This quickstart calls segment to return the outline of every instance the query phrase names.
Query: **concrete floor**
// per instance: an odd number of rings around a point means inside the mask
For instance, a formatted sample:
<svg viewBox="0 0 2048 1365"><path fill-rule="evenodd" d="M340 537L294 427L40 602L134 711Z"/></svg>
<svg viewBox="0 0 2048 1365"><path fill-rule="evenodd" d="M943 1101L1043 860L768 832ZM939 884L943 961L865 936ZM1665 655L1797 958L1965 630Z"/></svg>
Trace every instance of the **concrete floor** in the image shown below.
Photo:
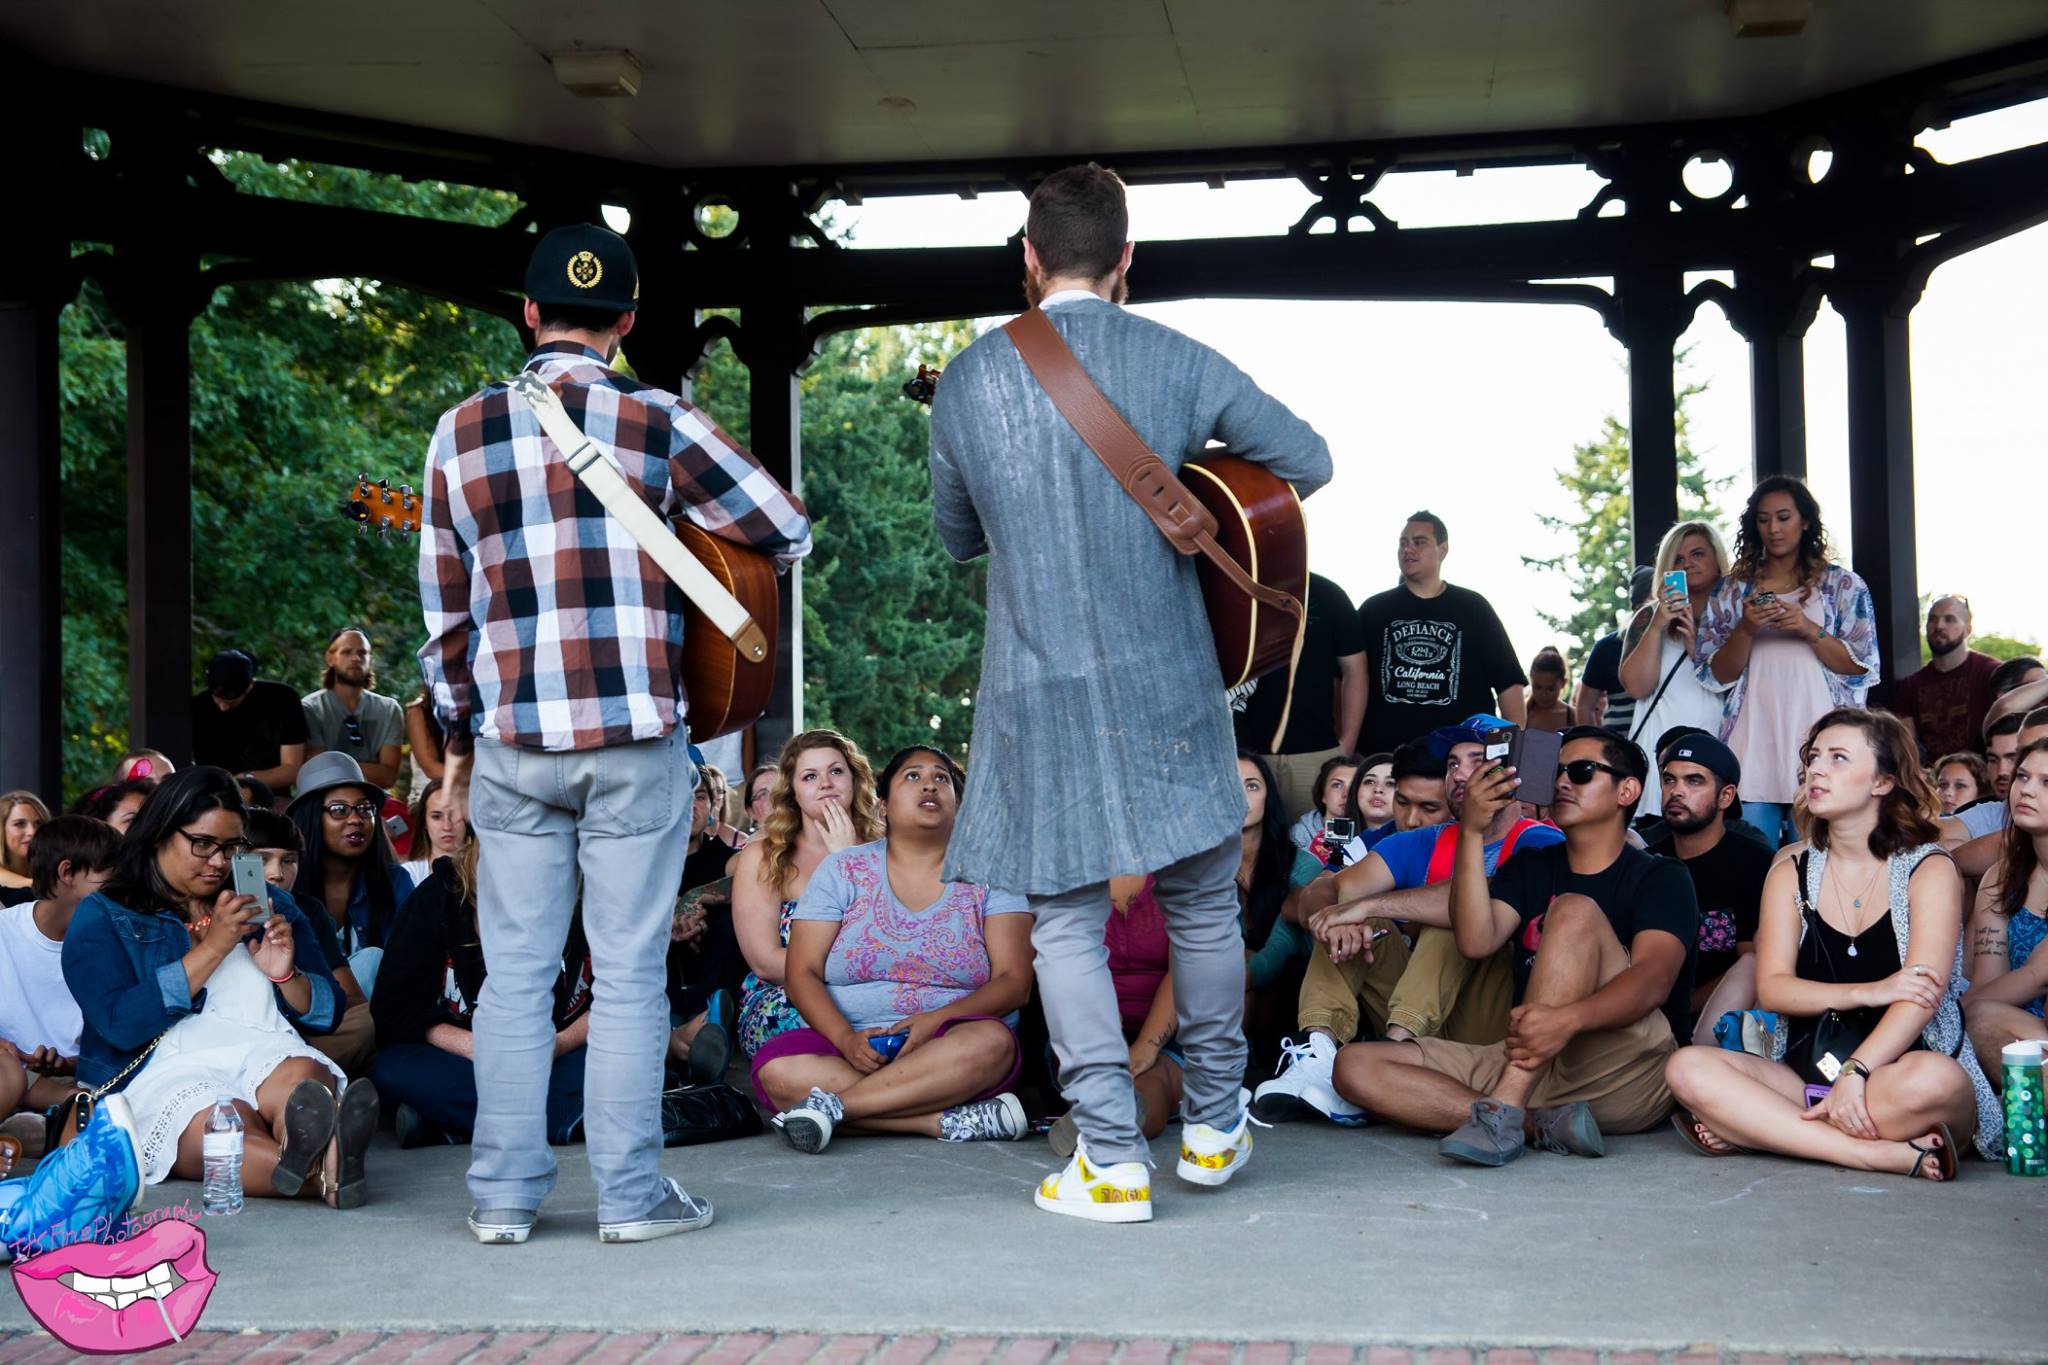
<svg viewBox="0 0 2048 1365"><path fill-rule="evenodd" d="M1726 1349L1853 1356L1975 1356L2015 1360L2048 1356L2048 1180L2022 1180L1973 1160L1953 1188L1758 1157L1700 1160L1669 1132L1613 1140L1601 1162L1537 1154L1499 1172L1456 1167L1437 1157L1433 1142L1395 1132L1292 1125L1258 1135L1254 1165L1225 1191L1196 1191L1171 1177L1172 1135L1159 1143L1158 1220L1146 1227L1099 1227L1036 1212L1029 1191L1056 1162L1042 1141L950 1147L918 1139L845 1138L816 1158L792 1153L775 1136L667 1153L666 1168L718 1207L715 1228L647 1246L601 1247L594 1238L594 1197L580 1149L565 1151L561 1182L526 1248L479 1248L463 1229L465 1148L372 1153L373 1204L352 1214L255 1200L240 1217L205 1220L218 1284L201 1325L207 1328L559 1328L1094 1336L1675 1349L1702 1342ZM149 1206L198 1197L193 1184L151 1190ZM4 1298L0 1330L29 1325L17 1300Z"/></svg>

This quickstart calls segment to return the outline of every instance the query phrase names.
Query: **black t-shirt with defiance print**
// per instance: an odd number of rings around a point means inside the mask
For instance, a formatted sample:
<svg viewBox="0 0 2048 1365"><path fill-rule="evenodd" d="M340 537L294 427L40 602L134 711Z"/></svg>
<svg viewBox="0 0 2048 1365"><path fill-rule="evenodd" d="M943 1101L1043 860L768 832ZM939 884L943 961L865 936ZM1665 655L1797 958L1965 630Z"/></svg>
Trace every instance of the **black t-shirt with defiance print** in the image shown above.
<svg viewBox="0 0 2048 1365"><path fill-rule="evenodd" d="M1368 661L1369 703L1359 750L1366 753L1389 751L1438 727L1455 724L1470 714L1494 712L1498 692L1527 682L1505 630L1487 600L1476 591L1448 584L1436 598L1420 598L1403 585L1370 597L1358 609Z"/></svg>

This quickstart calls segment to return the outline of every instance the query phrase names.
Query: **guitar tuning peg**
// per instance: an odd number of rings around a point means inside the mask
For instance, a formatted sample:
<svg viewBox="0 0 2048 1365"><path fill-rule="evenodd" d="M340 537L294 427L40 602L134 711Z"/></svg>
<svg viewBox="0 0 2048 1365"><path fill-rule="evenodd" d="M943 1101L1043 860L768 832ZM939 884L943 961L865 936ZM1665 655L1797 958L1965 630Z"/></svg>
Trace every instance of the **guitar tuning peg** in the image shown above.
<svg viewBox="0 0 2048 1365"><path fill-rule="evenodd" d="M388 478L378 480L377 487L387 493L389 492L390 486Z"/></svg>
<svg viewBox="0 0 2048 1365"><path fill-rule="evenodd" d="M409 499L412 495L412 491L409 484L401 484L400 491L402 496Z"/></svg>

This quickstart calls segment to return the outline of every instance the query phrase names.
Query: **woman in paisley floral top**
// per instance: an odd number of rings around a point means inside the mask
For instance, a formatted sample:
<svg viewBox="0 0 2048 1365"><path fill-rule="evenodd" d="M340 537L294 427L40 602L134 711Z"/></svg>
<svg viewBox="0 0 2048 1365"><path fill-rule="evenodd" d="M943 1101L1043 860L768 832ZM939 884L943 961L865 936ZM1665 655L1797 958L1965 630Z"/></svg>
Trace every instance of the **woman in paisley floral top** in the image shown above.
<svg viewBox="0 0 2048 1365"><path fill-rule="evenodd" d="M858 744L830 729L816 729L794 736L782 749L768 812L758 836L731 864L734 932L751 971L744 981L739 1033L741 1049L751 1057L776 1035L802 1026L803 1020L789 1001L783 986L792 915L815 870L829 854L879 837L882 829L870 764Z"/></svg>
<svg viewBox="0 0 2048 1365"><path fill-rule="evenodd" d="M800 1151L819 1152L842 1123L873 1132L911 1133L952 1141L1022 1138L1026 1131L1024 1110L1013 1093L1022 1058L1012 1025L1032 986L1031 916L1023 896L943 879L942 867L964 777L950 756L922 746L898 753L881 774L889 835L831 855L820 864L797 908L787 959L787 988L808 1026L780 1034L754 1056L756 1091L780 1111L775 1126Z"/></svg>
<svg viewBox="0 0 2048 1365"><path fill-rule="evenodd" d="M1737 534L1736 563L1711 598L1698 640L1701 683L1724 694L1721 737L1737 755L1744 777L1739 789L1746 817L1778 845L1791 839L1790 817L1801 744L1814 720L1837 707L1863 707L1869 689L1880 677L1873 600L1865 583L1852 571L1833 562L1817 502L1801 480L1777 475L1759 482L1749 499Z"/></svg>

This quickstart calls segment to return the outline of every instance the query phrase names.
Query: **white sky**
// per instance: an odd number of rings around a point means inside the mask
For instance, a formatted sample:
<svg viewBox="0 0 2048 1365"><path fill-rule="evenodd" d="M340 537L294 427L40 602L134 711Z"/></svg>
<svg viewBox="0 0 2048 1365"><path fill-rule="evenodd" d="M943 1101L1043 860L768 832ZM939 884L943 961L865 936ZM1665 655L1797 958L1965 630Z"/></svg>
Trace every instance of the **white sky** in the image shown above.
<svg viewBox="0 0 2048 1365"><path fill-rule="evenodd" d="M1536 523L1536 514L1574 512L1553 474L1612 412L1627 420L1626 353L1588 308L1555 305L1204 300L1141 306L1138 310L1216 347L1317 427L1333 446L1337 479L1309 502L1312 565L1359 599L1394 583L1394 542L1405 514L1426 505L1450 523L1452 550L1446 576L1490 596L1524 660L1556 639L1537 612L1569 613L1564 580L1523 569L1519 555L1551 555L1569 546ZM1968 593L1979 630L2048 638L2048 611L2022 545L2022 508L2038 504L2047 445L2040 394L2048 369L2048 226L1960 257L1937 271L1911 320L1920 587ZM1583 167L1389 175L1371 198L1402 226L1570 218L1602 182ZM1709 387L1691 406L1693 443L1710 473L1738 476L1723 498L1725 533L1750 484L1748 348L1711 304L1679 344L1691 347L1689 373ZM1132 190L1134 277L1143 276L1146 240L1280 233L1313 201L1297 182L1267 180L1214 191L1197 184ZM966 202L950 196L876 201L835 211L862 248L1002 243L1023 223L1024 198L1008 193ZM1826 305L1806 339L1809 475L1838 548L1850 555L1842 322ZM1921 142L1946 162L2048 139L2048 101L1959 122Z"/></svg>

